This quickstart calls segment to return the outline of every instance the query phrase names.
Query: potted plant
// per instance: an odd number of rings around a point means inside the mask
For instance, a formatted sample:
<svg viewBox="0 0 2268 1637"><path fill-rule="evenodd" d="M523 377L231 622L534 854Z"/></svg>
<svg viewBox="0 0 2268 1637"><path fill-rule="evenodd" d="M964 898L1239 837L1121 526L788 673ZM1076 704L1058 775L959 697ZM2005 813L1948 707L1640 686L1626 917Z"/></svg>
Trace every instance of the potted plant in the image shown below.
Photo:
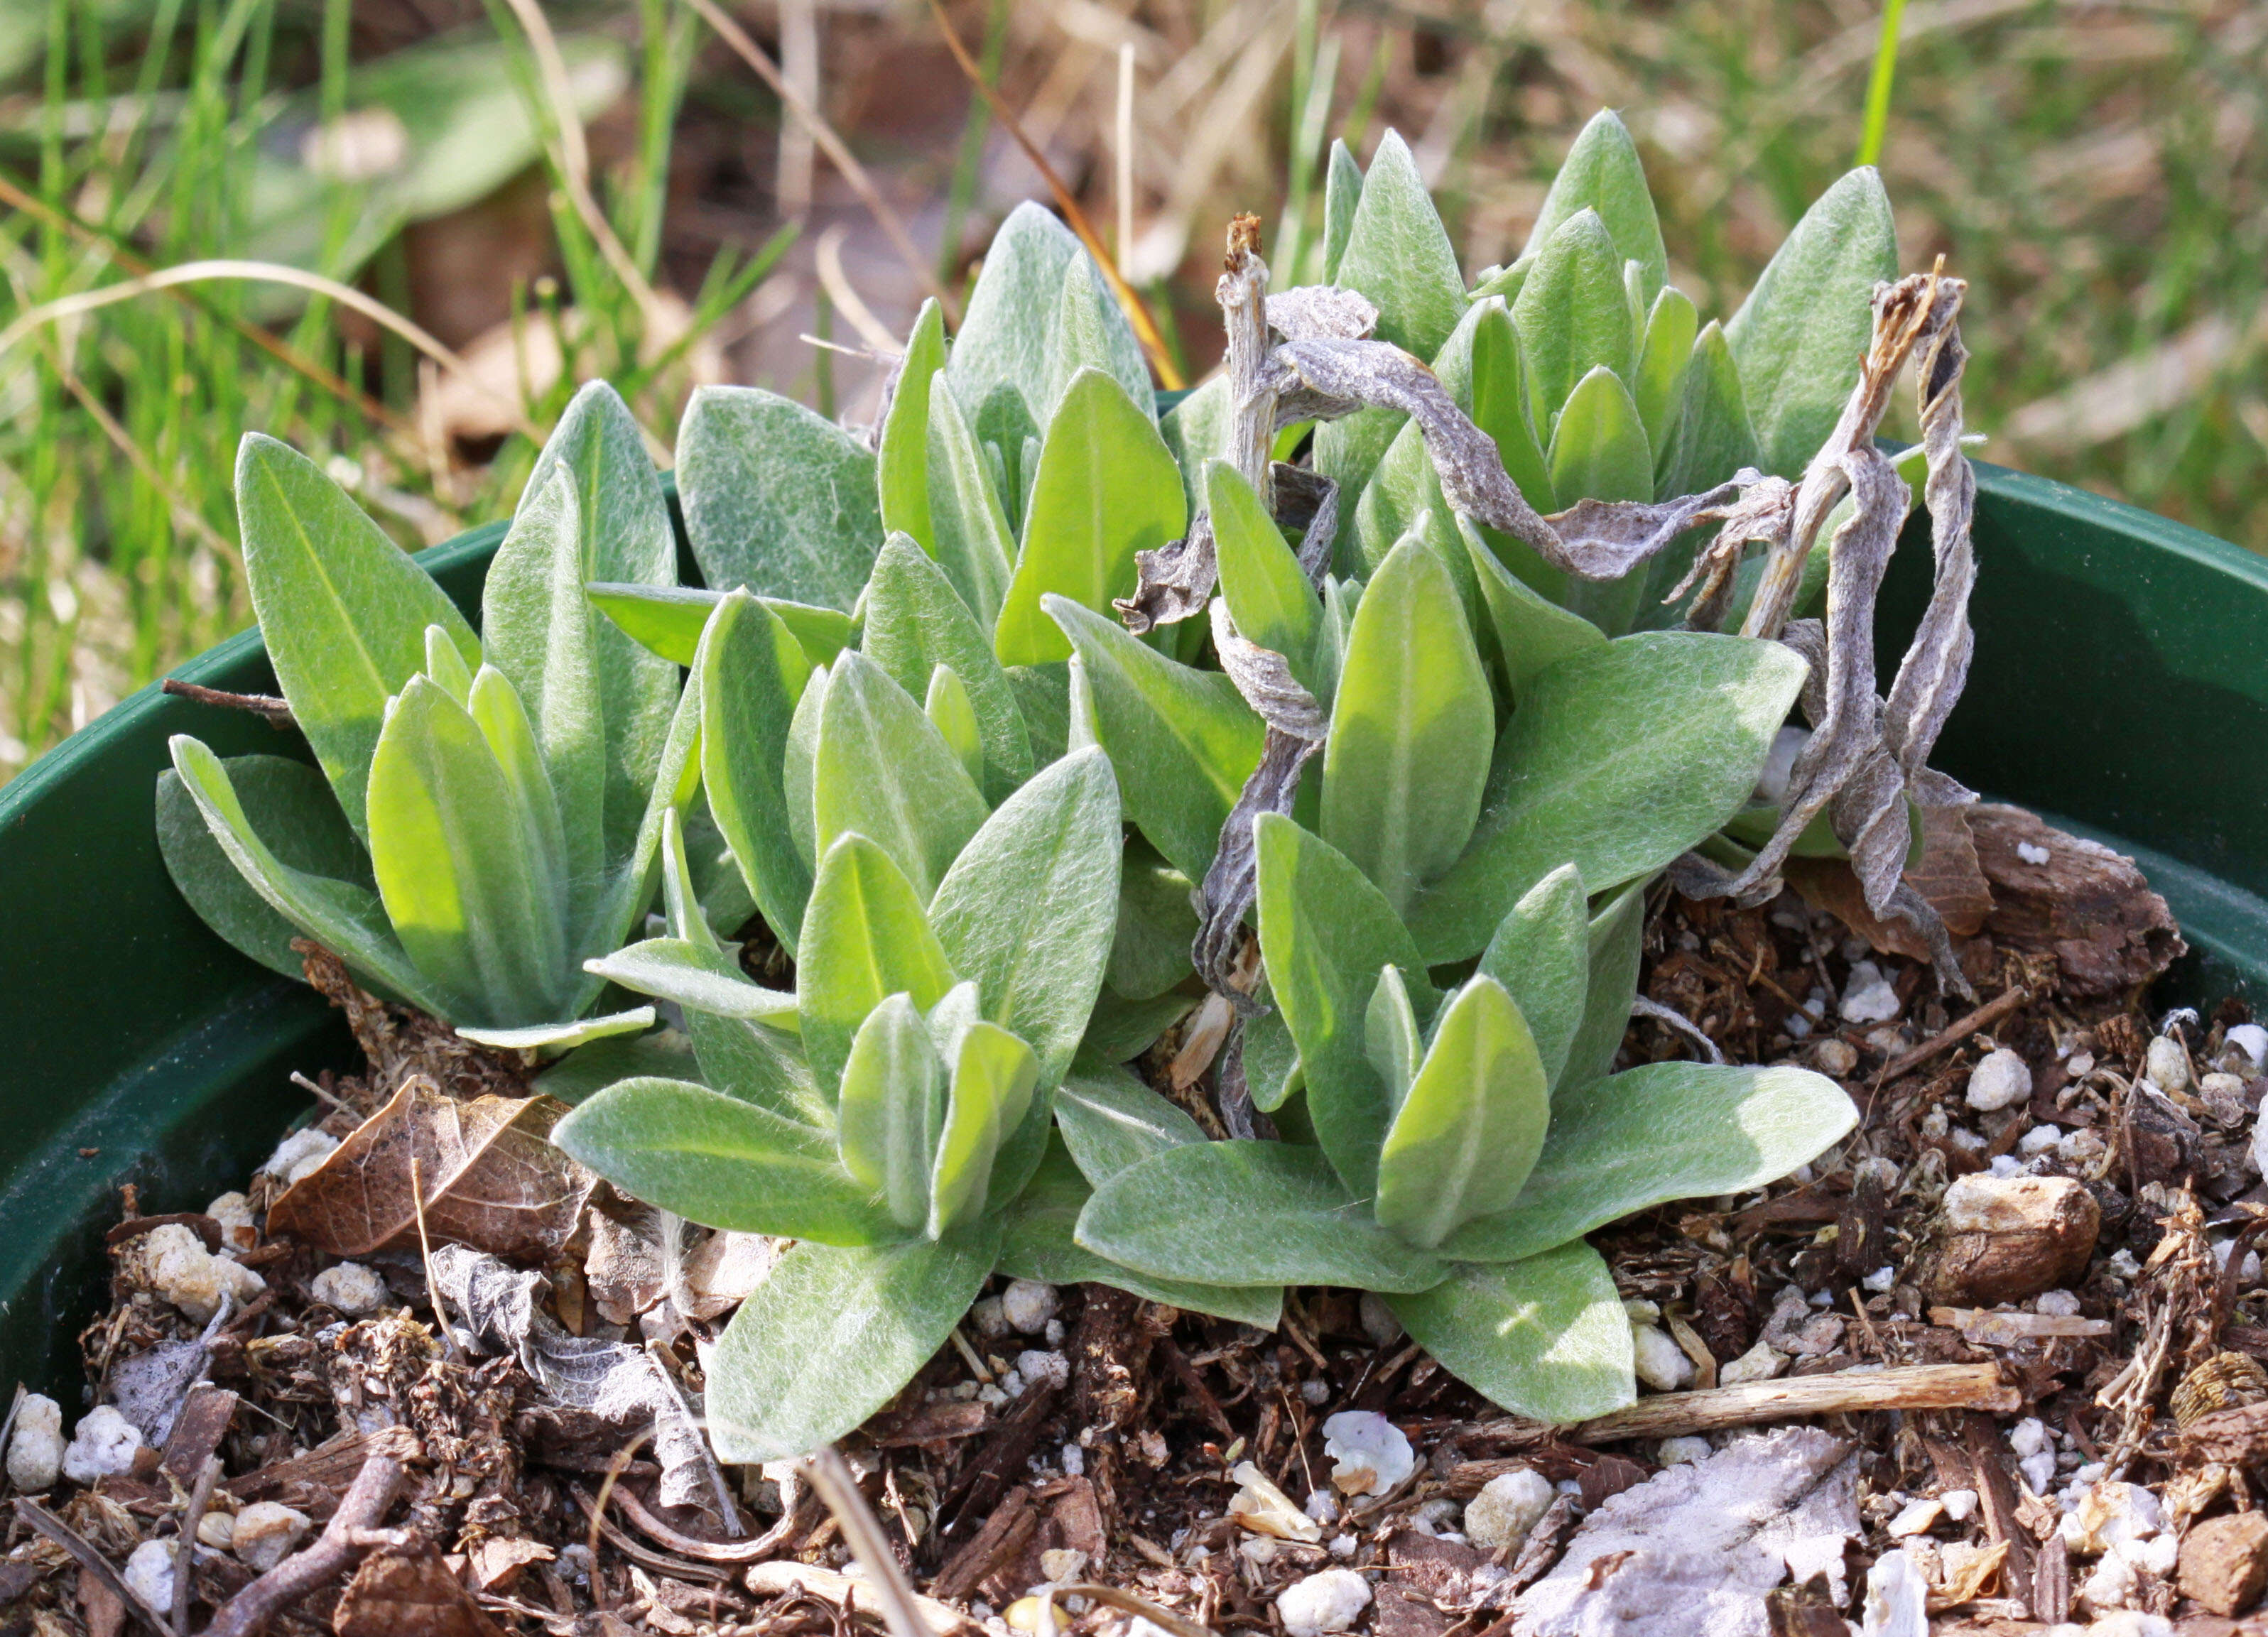
<svg viewBox="0 0 2268 1637"><path fill-rule="evenodd" d="M1343 1281L1395 1295L1417 1335L1499 1402L1580 1415L1630 1391L1608 1325L1585 1371L1552 1373L1542 1358L1614 1302L1580 1235L1624 1208L1777 1176L1847 1128L1848 1101L1802 1071L1681 1070L1621 1092L1721 1105L1727 1133L1762 1099L1787 1141L1762 1150L1697 1140L1616 1193L1581 1182L1635 1138L1553 1119L1603 1084L1635 973L1636 883L1690 858L1697 890L1719 889L1799 833L1831 796L1727 838L1805 669L1777 642L1664 629L1662 547L1702 522L1723 524L1714 573L1691 591L1705 625L1745 611L1771 636L1820 584L1804 573L1832 493L1802 522L1792 479L1819 448L1891 485L1867 440L1898 363L1948 333L1947 282L1926 275L1867 305L1896 255L1870 173L1837 184L1721 331L1662 283L1660 239L1626 136L1602 115L1572 156L1528 253L1466 288L1404 150L1390 138L1366 177L1335 152L1318 287L1272 311L1249 237L1231 240L1229 374L1158 419L1133 336L1077 244L1030 209L1004 227L954 348L925 310L875 447L770 393L722 392L697 399L678 444L685 533L712 591L675 589L659 489L594 396L562 429L513 524L427 554L435 590L405 577L330 632L379 652L358 616L379 608L391 649L332 721L298 710L350 831L386 850L365 806L391 732L425 781L424 861L476 782L514 816L460 878L485 891L511 858L519 909L550 914L562 958L500 981L377 877L336 951L364 980L503 1047L563 1048L651 1021L635 1004L584 1023L608 982L676 1003L693 1039L673 1074L625 1074L561 1127L559 1141L665 1209L808 1241L748 1319L785 1335L827 1291L863 1278L888 1327L830 1404L784 1403L755 1363L730 1391L752 1459L846 1431L928 1355L994 1266L1081 1276L1248 1318L1284 1281ZM282 1072L330 1053L320 1009L200 931L173 884L238 947L279 965L279 927L320 935L337 904L293 890L312 856L263 858L218 758L178 745L169 860L151 835L150 784L184 728L241 754L278 747L268 725L142 694L0 792L0 899L18 927L0 985L26 1062L8 1347L22 1374L48 1375L88 1267L83 1227L131 1166L167 1188L232 1179L274 1131ZM1954 774L2156 847L2201 944L2247 980L2262 968L2238 848L2191 820L2142 764L2099 804L2060 761L2007 748L2074 716L2021 710L2041 588L2128 576L2117 619L2165 641L2214 586L2223 623L2268 616L2258 571L2232 548L2015 477L1984 476L1976 525L2032 574L1985 581L1971 707L1946 741ZM1276 1114L1275 1142L1198 1144L1155 1097L1109 1073L1194 999L1171 951L1196 934L1197 973L1244 1023L1224 1115ZM570 826L545 690L571 674L570 704L622 677L652 724L623 784ZM1538 1259L1565 1298L1528 1358L1478 1345L1496 1269ZM1626 790L1584 782L1616 756L1616 697L1663 701L1682 738ZM803 960L795 995L754 983L718 943L752 908ZM1187 1200L1263 1207L1238 1243L1161 1242L1145 1225ZM252 488L281 473L278 539L336 510L318 473L255 447ZM1884 624L1942 628L1947 604L1907 550L1892 565ZM1904 786L1841 827L1860 855L1904 860ZM202 686L263 692L265 653L247 637L184 669ZM1568 774L1561 836L1536 855L1517 790ZM276 644L275 669L295 707L324 693L307 629ZM581 845L616 883L578 914L557 862ZM273 810L322 811L312 777L276 767ZM1955 403L1923 452L1934 473L1962 472ZM1307 465L1271 466L1279 431L1313 424ZM725 1058L751 1038L782 1050L754 1082ZM1525 1162L1478 1178L1460 1160L1480 1140ZM740 1171L691 1162L725 1120ZM429 774L456 718L469 773ZM683 664L692 680L665 714L656 665ZM479 639L439 595L473 605L489 574ZM666 936L630 941L657 891ZM1958 371L1925 371L1925 420ZM1868 492L1853 526L1892 533Z"/></svg>

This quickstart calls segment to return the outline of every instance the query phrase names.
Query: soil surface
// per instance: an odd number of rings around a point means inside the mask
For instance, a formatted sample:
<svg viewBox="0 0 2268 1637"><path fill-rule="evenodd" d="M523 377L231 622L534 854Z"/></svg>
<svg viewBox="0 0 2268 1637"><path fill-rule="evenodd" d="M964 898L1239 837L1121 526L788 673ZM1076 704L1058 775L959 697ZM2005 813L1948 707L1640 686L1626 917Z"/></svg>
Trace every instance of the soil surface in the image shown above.
<svg viewBox="0 0 2268 1637"><path fill-rule="evenodd" d="M320 1113L241 1193L210 1201L122 1200L112 1305L85 1330L85 1398L11 1410L9 1536L0 1562L0 1637L293 1631L394 1637L883 1631L894 1582L919 1594L904 1619L1007 1632L1370 1631L1384 1637L1568 1633L1867 1633L2249 1631L2268 1567L2253 1470L2268 1454L2268 1297L2253 1244L2268 1235L2253 1135L2268 1045L2239 1007L2154 1017L2146 987L2181 950L2169 917L2130 865L2007 808L1933 815L1916 879L1954 925L1974 999L1943 995L1902 929L1872 923L1842 865L1802 863L1778 901L1751 910L1663 897L1650 924L1642 991L1734 1061L1804 1063L1839 1080L1863 1116L1843 1146L1761 1193L1665 1206L1594 1236L1631 1308L1645 1384L1632 1409L1562 1429L1503 1415L1406 1340L1383 1305L1342 1290L1293 1290L1275 1333L1158 1307L1103 1288L992 1287L957 1337L843 1452L862 1501L834 1510L821 1475L791 1464L717 1472L681 1434L699 1406L705 1351L772 1254L753 1236L698 1234L666 1256L658 1221L541 1141L557 1110L512 1062L360 994L318 950L309 976L346 1009L371 1061L365 1075L311 1084ZM1212 1125L1211 1073L1193 1079L1179 1031L1137 1067ZM1679 1022L1634 1021L1626 1063L1704 1050ZM59 1479L35 1458L55 1420L72 1442ZM188 1586L173 1571L185 1531L202 1541ZM781 981L777 951L755 939L747 958Z"/></svg>

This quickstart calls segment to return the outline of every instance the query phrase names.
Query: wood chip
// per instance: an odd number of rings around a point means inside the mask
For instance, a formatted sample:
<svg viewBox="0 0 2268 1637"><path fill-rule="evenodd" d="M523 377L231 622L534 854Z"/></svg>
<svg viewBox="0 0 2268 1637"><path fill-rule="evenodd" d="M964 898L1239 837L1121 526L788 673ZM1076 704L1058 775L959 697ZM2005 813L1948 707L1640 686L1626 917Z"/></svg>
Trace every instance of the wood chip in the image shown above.
<svg viewBox="0 0 2268 1637"><path fill-rule="evenodd" d="M1646 1397L1625 1408L1578 1425L1567 1435L1580 1442L1657 1439L1814 1416L1892 1409L1980 1409L2007 1414L2021 1406L2019 1390L2004 1383L1995 1364L1907 1366L1874 1370L1858 1369Z"/></svg>
<svg viewBox="0 0 2268 1637"><path fill-rule="evenodd" d="M2023 1342L2064 1338L2102 1337L2113 1332L2112 1322L2080 1317L1938 1307L1928 1310L1932 1323L1960 1331L1964 1339L1976 1345L2004 1347Z"/></svg>

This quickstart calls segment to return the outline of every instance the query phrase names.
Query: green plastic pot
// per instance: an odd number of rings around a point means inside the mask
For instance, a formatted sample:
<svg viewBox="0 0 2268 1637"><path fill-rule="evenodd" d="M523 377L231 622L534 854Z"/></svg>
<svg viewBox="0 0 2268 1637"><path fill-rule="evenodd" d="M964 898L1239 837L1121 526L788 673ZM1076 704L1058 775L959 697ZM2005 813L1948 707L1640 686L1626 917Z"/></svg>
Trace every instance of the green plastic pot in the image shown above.
<svg viewBox="0 0 2268 1637"><path fill-rule="evenodd" d="M104 1272L101 1228L117 1218L120 1186L138 1184L145 1209L195 1208L243 1178L307 1102L288 1074L352 1066L351 1046L335 1015L307 989L249 963L206 930L171 886L153 838L153 788L172 733L194 731L224 754L305 748L253 717L165 696L154 686L137 693L0 789L0 1382L74 1383L76 1332L91 1314ZM2194 952L2169 980L2170 998L2206 1001L2268 984L2268 562L2194 530L2039 478L1978 467L1977 662L1935 761L1958 779L2135 855L2174 907ZM1900 651L1928 592L1927 525L1918 518L1889 573L1879 635L1885 655ZM418 556L468 615L476 615L485 569L504 531L495 524ZM257 632L247 632L176 670L180 679L239 692L275 687Z"/></svg>

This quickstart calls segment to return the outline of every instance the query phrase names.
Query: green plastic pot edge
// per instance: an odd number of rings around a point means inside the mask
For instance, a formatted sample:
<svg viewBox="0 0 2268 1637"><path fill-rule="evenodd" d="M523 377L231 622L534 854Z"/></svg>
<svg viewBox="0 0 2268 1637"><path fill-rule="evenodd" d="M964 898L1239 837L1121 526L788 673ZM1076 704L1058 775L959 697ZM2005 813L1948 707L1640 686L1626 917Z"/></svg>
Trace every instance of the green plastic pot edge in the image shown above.
<svg viewBox="0 0 2268 1637"><path fill-rule="evenodd" d="M152 787L171 733L192 731L225 754L291 750L295 741L245 716L189 704L150 687L134 695L0 789L0 1379L67 1387L79 1379L75 1341L105 1274L100 1229L118 1218L120 1186L137 1184L145 1210L195 1208L243 1178L308 1103L287 1075L353 1064L345 1031L312 992L244 961L195 921L166 877L151 826ZM2198 531L2050 481L1979 465L1976 665L1934 761L1973 786L2043 810L2057 824L2134 855L2174 907L2193 951L2161 991L2169 1001L2210 1001L2232 991L2268 993L2268 562ZM1885 659L1900 650L1929 592L1927 525L1918 518L1886 581L1878 638ZM247 632L174 670L177 678L239 692L274 688L257 632ZM497 523L417 556L470 615L504 525Z"/></svg>

